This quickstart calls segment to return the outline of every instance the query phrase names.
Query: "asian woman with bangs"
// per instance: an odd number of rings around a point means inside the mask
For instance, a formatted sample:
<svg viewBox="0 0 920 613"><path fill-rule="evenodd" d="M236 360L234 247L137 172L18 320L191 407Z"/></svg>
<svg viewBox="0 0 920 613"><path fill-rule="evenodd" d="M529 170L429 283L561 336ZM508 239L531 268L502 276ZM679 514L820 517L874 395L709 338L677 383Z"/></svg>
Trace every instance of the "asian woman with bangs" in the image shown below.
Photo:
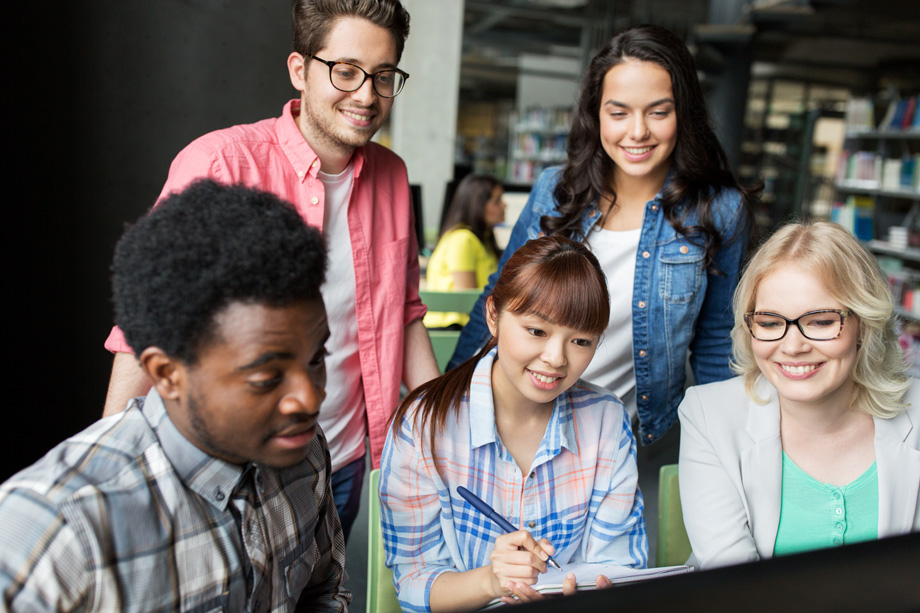
<svg viewBox="0 0 920 613"><path fill-rule="evenodd" d="M520 247L507 262L485 307L491 338L476 356L409 394L394 413L383 454L379 492L387 565L393 568L398 597L405 610L473 610L495 599L529 601L542 597L532 588L551 554L561 565L571 562L607 563L640 568L647 565L647 542L641 494L637 488L636 444L624 406L610 391L579 380L594 355L610 316L606 279L595 256L581 244L556 235L532 240ZM457 486L468 488L520 530L507 535L457 494ZM566 578L566 593L574 592L574 577ZM599 588L610 584L605 577L597 577Z"/></svg>

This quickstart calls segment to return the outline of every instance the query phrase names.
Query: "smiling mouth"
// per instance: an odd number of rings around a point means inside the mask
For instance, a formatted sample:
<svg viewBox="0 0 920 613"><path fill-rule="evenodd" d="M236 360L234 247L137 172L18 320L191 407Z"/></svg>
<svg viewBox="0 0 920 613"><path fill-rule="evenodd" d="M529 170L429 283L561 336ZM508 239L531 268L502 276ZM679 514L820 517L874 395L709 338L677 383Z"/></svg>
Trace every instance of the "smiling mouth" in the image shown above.
<svg viewBox="0 0 920 613"><path fill-rule="evenodd" d="M623 147L624 150L631 155L641 155L647 153L654 147L650 146L646 146L644 147Z"/></svg>
<svg viewBox="0 0 920 613"><path fill-rule="evenodd" d="M364 122L370 122L372 118L372 115L367 115L359 114L346 110L341 110L341 113L347 117L357 121Z"/></svg>
<svg viewBox="0 0 920 613"><path fill-rule="evenodd" d="M802 365L796 366L792 366L783 364L779 364L779 366L784 372L795 375L801 375L808 374L815 371L818 366L817 364Z"/></svg>
<svg viewBox="0 0 920 613"><path fill-rule="evenodd" d="M551 384L563 377L552 377L540 374L535 372L531 370L528 370L533 377L539 381L546 384Z"/></svg>

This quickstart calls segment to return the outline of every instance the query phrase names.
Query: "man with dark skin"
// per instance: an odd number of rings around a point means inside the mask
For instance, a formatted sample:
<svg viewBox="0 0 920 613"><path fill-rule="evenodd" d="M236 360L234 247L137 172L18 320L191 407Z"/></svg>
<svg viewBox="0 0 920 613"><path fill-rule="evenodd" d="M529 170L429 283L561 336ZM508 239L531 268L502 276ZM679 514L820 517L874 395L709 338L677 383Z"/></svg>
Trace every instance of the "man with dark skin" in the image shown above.
<svg viewBox="0 0 920 613"><path fill-rule="evenodd" d="M112 268L116 318L152 386L145 396L132 399L126 410L104 419L52 449L44 458L0 486L0 591L5 611L299 610L345 611L351 596L344 586L344 540L331 492L329 453L317 419L326 391L325 359L329 329L321 292L327 260L322 237L288 204L269 193L202 180L171 196L129 229L119 242Z"/></svg>

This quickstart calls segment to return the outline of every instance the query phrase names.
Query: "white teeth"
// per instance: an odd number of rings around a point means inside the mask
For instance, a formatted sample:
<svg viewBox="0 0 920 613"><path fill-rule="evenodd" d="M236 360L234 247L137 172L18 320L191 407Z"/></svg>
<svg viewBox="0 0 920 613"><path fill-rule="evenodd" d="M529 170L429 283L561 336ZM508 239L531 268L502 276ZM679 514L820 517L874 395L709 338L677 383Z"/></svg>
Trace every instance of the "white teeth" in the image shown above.
<svg viewBox="0 0 920 613"><path fill-rule="evenodd" d="M652 149L652 147L649 146L645 147L623 147L627 152L632 155L640 155L646 153Z"/></svg>
<svg viewBox="0 0 920 613"><path fill-rule="evenodd" d="M530 371L536 379L544 383L551 383L557 380L559 377L548 377L537 373L532 371Z"/></svg>
<svg viewBox="0 0 920 613"><path fill-rule="evenodd" d="M786 372L799 375L809 373L815 370L816 365L797 366L788 366L780 363L780 367Z"/></svg>
<svg viewBox="0 0 920 613"><path fill-rule="evenodd" d="M359 121L367 121L368 117L361 115L356 114L345 110L343 110L342 113L347 116L351 118L355 119Z"/></svg>

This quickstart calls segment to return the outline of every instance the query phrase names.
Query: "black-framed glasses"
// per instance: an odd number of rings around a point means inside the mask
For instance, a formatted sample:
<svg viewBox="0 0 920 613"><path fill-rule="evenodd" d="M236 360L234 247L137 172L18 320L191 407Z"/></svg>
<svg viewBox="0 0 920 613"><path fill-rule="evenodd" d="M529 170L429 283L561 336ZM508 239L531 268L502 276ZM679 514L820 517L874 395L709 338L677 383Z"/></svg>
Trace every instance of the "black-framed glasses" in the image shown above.
<svg viewBox="0 0 920 613"><path fill-rule="evenodd" d="M834 309L823 309L808 312L795 319L789 319L781 315L769 312L755 311L744 314L744 319L753 338L762 341L777 341L785 337L790 324L795 324L805 338L816 341L826 341L836 339L841 334L845 319L851 314L848 310Z"/></svg>
<svg viewBox="0 0 920 613"><path fill-rule="evenodd" d="M388 69L379 71L372 74L368 73L358 66L349 63L325 60L313 55L308 55L313 59L324 64L329 67L330 80L333 86L340 91L347 92L353 92L361 88L367 79L371 78L374 91L381 97L392 98L396 96L401 92L409 74L398 69Z"/></svg>

